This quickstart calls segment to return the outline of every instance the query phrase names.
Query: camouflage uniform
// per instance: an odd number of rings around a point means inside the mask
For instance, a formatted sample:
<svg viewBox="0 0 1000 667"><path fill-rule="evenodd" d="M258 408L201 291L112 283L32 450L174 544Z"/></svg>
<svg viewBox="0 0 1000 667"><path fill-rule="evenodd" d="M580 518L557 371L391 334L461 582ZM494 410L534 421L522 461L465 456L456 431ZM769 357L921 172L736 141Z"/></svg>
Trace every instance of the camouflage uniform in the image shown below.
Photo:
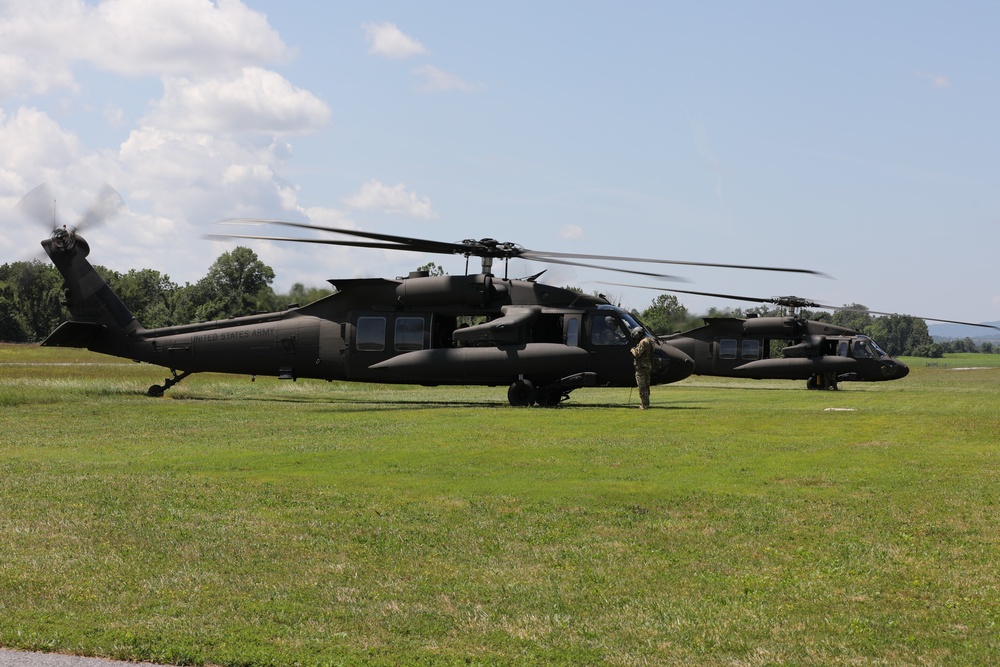
<svg viewBox="0 0 1000 667"><path fill-rule="evenodd" d="M649 408L650 392L650 381L654 346L652 340L646 336L642 330L638 328L632 332L633 340L637 340L636 345L630 350L634 358L636 383L639 392L640 404L640 410Z"/></svg>

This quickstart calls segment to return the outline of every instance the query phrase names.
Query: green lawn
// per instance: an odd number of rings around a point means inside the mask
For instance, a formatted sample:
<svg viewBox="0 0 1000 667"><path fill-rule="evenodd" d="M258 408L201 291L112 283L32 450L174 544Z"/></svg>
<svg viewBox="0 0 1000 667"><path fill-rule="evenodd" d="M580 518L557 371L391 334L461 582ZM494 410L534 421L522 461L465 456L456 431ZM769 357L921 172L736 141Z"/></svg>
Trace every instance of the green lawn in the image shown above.
<svg viewBox="0 0 1000 667"><path fill-rule="evenodd" d="M992 664L1000 655L1000 528L996 519L1000 497L1000 368L954 370L988 365L998 354L917 367L901 382L843 385L839 392L806 391L801 383L696 378L653 390L653 410L641 413L628 389L583 389L559 409L514 409L506 405L506 388L416 388L194 375L159 400L144 397L145 388L165 378L163 370L70 350L0 346L0 646L183 664L252 665L402 664L819 665Z"/></svg>

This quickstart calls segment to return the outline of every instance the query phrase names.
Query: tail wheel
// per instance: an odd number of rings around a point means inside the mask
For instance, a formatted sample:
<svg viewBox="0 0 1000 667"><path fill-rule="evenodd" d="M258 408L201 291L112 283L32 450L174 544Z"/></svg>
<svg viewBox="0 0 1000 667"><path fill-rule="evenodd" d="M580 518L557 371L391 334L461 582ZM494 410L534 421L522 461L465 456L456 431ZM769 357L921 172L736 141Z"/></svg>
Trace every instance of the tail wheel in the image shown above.
<svg viewBox="0 0 1000 667"><path fill-rule="evenodd" d="M530 406L535 402L536 392L533 383L529 380L519 379L512 383L508 390L508 400L511 406L518 407L526 407Z"/></svg>
<svg viewBox="0 0 1000 667"><path fill-rule="evenodd" d="M561 401L568 396L559 388L543 388L538 389L536 399L538 405L545 407L553 407L558 406Z"/></svg>

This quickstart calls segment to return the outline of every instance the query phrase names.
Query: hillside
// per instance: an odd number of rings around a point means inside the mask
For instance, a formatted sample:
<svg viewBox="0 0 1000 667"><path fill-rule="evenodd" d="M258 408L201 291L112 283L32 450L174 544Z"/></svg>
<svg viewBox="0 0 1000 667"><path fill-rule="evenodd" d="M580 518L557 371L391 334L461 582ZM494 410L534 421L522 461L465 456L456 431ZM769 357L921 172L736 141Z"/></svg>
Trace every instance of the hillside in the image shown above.
<svg viewBox="0 0 1000 667"><path fill-rule="evenodd" d="M1000 341L1000 331L992 330L979 327L955 324L942 323L928 324L928 331L935 341L954 339L970 338L979 341L989 341L996 342ZM984 323L1000 327L1000 321Z"/></svg>

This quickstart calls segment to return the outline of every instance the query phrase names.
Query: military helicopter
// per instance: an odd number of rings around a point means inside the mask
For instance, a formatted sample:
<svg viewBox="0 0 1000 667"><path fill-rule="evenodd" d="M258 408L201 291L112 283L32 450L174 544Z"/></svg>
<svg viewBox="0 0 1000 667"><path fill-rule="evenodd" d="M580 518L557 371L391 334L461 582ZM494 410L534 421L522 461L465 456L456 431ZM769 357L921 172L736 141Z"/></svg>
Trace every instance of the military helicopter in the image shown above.
<svg viewBox="0 0 1000 667"><path fill-rule="evenodd" d="M871 338L855 330L825 322L809 320L794 314L782 317L705 317L703 326L688 331L657 337L660 342L682 351L694 361L696 375L773 379L805 380L808 389L837 389L840 381L884 381L901 379L909 374L909 367L886 352ZM797 313L804 308L862 312L851 308L825 305L796 296L766 298L611 283L624 286L777 305ZM995 326L934 318L917 318L927 320L999 329ZM781 344L780 355L772 357L772 340ZM894 313L866 310L864 312L877 315L890 315Z"/></svg>
<svg viewBox="0 0 1000 667"><path fill-rule="evenodd" d="M599 260L709 266L741 269L815 273L809 270L534 251L515 244L486 239L450 243L273 220L244 219L227 223L268 224L336 234L342 238L304 238L218 233L210 238L260 239L462 255L481 258L481 272L459 276L432 276L420 271L401 278L331 279L338 292L307 305L278 312L146 330L86 260L91 248L75 227L59 226L40 244L64 278L64 302L72 316L42 342L47 346L82 347L101 353L170 368L172 376L148 388L148 395L157 397L195 371L236 374L399 384L508 386L508 400L512 406L556 406L578 388L598 386L636 386L630 352L630 335L636 328L652 336L633 316L602 298L540 283L539 274L523 279L499 278L492 273L493 259L521 258L663 278L671 276L588 263ZM661 342L656 345L651 384L673 383L690 376L695 362L677 346Z"/></svg>

